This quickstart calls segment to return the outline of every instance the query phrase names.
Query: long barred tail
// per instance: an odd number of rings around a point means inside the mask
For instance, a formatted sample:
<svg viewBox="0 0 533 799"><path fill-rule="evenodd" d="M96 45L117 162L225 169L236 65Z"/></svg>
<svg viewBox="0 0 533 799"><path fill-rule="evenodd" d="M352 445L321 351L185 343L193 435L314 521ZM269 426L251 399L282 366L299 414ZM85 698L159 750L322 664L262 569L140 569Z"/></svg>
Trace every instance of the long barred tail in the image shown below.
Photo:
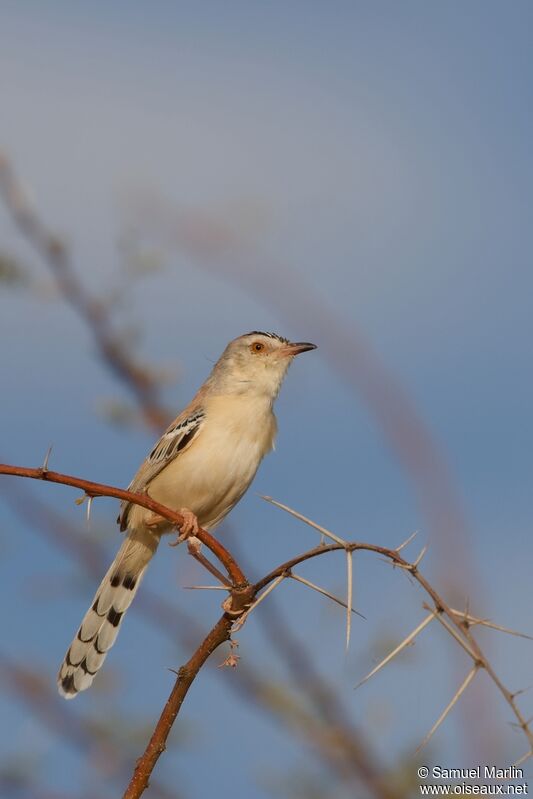
<svg viewBox="0 0 533 799"><path fill-rule="evenodd" d="M108 652L114 644L123 616L133 600L147 566L158 546L159 538L146 531L129 532L98 589L91 607L85 615L75 638L68 649L58 675L58 685L59 693L68 699L73 698L80 692L89 688L102 665Z"/></svg>

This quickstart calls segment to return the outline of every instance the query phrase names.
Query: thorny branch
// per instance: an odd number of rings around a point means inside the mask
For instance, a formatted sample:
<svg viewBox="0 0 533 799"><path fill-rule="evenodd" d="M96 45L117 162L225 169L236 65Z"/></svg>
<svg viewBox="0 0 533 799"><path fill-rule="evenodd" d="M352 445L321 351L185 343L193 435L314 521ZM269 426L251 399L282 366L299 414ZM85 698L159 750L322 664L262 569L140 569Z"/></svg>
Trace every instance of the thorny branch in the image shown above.
<svg viewBox="0 0 533 799"><path fill-rule="evenodd" d="M272 587L291 575L297 565L331 552L343 550L350 555L359 550L380 554L395 566L406 570L433 601L432 613L464 649L473 661L472 669L421 745L426 743L480 670L484 669L511 709L516 719L516 726L522 730L528 741L528 751L520 762L533 754L533 734L516 701L516 696L507 689L494 670L472 633L471 628L474 622L468 613L461 614L450 608L420 572L419 565L425 551L425 547L412 563L400 555L400 550L359 542L344 542L318 546L283 563L253 585L249 583L232 554L206 531L201 529L197 536L224 566L231 580L230 603L224 603L224 613L185 665L181 667L171 693L144 753L137 762L133 775L124 795L124 799L138 799L147 787L153 770L160 756L165 749L168 736L190 686L209 657L221 644L230 639L234 625L250 613L250 606L257 604ZM0 474L43 480L79 488L89 497L108 496L132 502L155 512L179 526L184 522L181 515L161 505L144 494L139 494L41 468L31 468L0 464ZM424 626L424 622L415 630L416 635ZM407 639L415 638L412 633ZM476 618L475 623L483 623Z"/></svg>
<svg viewBox="0 0 533 799"><path fill-rule="evenodd" d="M184 521L183 516L179 513L168 508L154 500L147 494L137 493L64 474L49 470L45 467L29 468L0 464L0 474L16 476L46 481L78 488L84 491L85 495L92 498L107 496L133 503L152 511L174 523L177 528L181 527ZM231 555L220 542L208 532L200 528L196 536L215 556L225 567L235 587L245 588L247 584L246 578Z"/></svg>

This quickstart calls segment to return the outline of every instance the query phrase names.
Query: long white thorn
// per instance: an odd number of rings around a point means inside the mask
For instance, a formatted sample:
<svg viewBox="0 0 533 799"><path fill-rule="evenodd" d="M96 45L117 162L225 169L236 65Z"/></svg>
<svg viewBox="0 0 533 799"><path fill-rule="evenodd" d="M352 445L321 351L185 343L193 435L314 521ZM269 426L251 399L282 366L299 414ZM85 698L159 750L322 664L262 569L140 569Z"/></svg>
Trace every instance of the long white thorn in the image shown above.
<svg viewBox="0 0 533 799"><path fill-rule="evenodd" d="M355 687L357 689L367 681L386 665L412 642L415 638L435 617L436 613L432 611L423 620L402 642L371 670Z"/></svg>
<svg viewBox="0 0 533 799"><path fill-rule="evenodd" d="M406 540L397 547L394 551L398 553L399 552L404 548L417 536L418 532L419 531L414 531Z"/></svg>
<svg viewBox="0 0 533 799"><path fill-rule="evenodd" d="M424 545L418 556L412 565L412 569L416 569L420 563L425 554L426 554L428 547L427 545Z"/></svg>
<svg viewBox="0 0 533 799"><path fill-rule="evenodd" d="M86 513L87 525L90 530L90 519L92 507L92 505L94 497L90 496L89 496L87 504L87 511Z"/></svg>
<svg viewBox="0 0 533 799"><path fill-rule="evenodd" d="M478 661L478 657L476 655L460 634L442 617L440 613L435 616L438 620L457 641L472 659L476 662Z"/></svg>
<svg viewBox="0 0 533 799"><path fill-rule="evenodd" d="M426 745L441 724L446 718L458 700L464 692L477 673L479 667L476 663L472 668L452 699L446 707L433 726L415 751L415 755Z"/></svg>
<svg viewBox="0 0 533 799"><path fill-rule="evenodd" d="M466 612L459 611L452 608L450 608L451 612L455 615L463 619L471 625L481 625L504 633L530 640L533 640L533 636L498 625L487 619L481 619L473 616Z"/></svg>
<svg viewBox="0 0 533 799"><path fill-rule="evenodd" d="M50 445L45 455L45 457L43 463L41 467L42 472L47 472L48 470L48 466L49 460L52 450L52 445Z"/></svg>
<svg viewBox="0 0 533 799"><path fill-rule="evenodd" d="M183 586L184 589L189 590L216 590L227 591L232 590L228 587L219 585L192 585L190 586Z"/></svg>
<svg viewBox="0 0 533 799"><path fill-rule="evenodd" d="M290 577L295 580L325 596L348 610L348 606L346 602L328 591L306 579L292 572L291 571ZM364 615L352 607L350 607L350 611L364 619L367 619Z"/></svg>
<svg viewBox="0 0 533 799"><path fill-rule="evenodd" d="M259 497L268 502L281 509L320 532L323 535L343 546L347 546L348 542L340 538L330 531L314 522L308 518L288 506L281 503L268 496L260 495Z"/></svg>
<svg viewBox="0 0 533 799"><path fill-rule="evenodd" d="M350 651L349 650L351 634L351 625L352 617L351 610L353 602L353 561L352 557L353 555L352 551L348 550L346 552L347 566L347 590L346 613L346 652Z"/></svg>

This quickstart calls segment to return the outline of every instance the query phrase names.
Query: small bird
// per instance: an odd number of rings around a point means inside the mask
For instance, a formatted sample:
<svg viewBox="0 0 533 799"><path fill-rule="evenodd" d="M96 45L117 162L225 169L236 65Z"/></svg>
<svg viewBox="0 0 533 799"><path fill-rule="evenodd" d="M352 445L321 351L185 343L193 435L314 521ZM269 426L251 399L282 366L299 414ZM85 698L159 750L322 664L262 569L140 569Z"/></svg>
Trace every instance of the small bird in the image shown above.
<svg viewBox="0 0 533 799"><path fill-rule="evenodd" d="M240 500L252 481L263 458L274 446L277 427L273 406L288 368L295 355L317 348L313 343L294 343L276 334L255 331L238 337L229 343L207 379L190 403L167 428L139 469L129 486L129 490L139 493L145 492L153 499L183 515L184 523L180 531L182 537L194 535L200 527L212 531ZM90 686L114 643L123 617L138 589L142 578L163 534L172 532L172 524L153 512L129 502L122 502L118 521L126 536L111 566L103 579L59 670L58 691L66 698L72 698Z"/></svg>

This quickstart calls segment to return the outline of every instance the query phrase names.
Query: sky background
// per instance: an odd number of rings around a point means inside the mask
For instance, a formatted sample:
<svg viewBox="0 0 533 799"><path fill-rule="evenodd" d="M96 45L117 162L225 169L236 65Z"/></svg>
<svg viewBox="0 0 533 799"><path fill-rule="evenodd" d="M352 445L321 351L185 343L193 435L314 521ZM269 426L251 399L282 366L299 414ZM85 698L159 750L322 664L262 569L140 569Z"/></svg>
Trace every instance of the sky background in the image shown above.
<svg viewBox="0 0 533 799"><path fill-rule="evenodd" d="M528 2L142 3L4 2L0 11L0 149L9 157L44 222L68 242L76 269L90 290L107 297L121 281L124 268L120 245L129 229L139 230L162 268L133 282L117 312L117 324L141 327L140 354L153 364L174 370L178 379L165 388L165 401L176 410L186 404L230 338L252 329L272 330L319 346L293 364L277 404L279 444L262 466L252 489L229 519L228 533L256 575L315 543L313 532L260 501L258 492L277 497L344 536L394 546L418 528L420 545L430 542L424 568L441 588L466 568L478 609L503 624L533 633L531 588L533 439L531 354L533 119L531 35L533 8ZM53 293L45 267L0 207L0 251L19 258L34 278L31 292L0 285L2 415L1 460L37 466L52 443L54 469L125 486L153 443L149 430L112 427L98 411L104 402L130 399L97 358L87 330ZM343 613L292 585L279 589L278 602L384 761L390 765L413 751L469 669L437 630L424 633L412 654L357 693L351 688L372 664L380 640L406 635L422 618L421 596L405 579L368 555L356 559L356 602L368 621L355 620L351 653L344 656ZM243 702L224 684L239 675L211 670L201 674L185 704L174 747L158 764L158 778L187 796L234 795L260 799L281 795L286 774L316 769L308 750ZM50 683L96 586L67 556L45 544L7 503L0 507L0 595L5 615L3 653L36 669ZM391 379L389 405L405 394L449 469L450 483L464 514L464 532L429 518L420 494L354 376L354 341L364 340ZM107 712L126 726L155 720L172 684L169 671L187 657L132 609L106 666L113 690L96 690L75 700L80 715ZM4 691L0 698L0 745L7 761L30 749L40 783L67 792L89 778L88 764ZM204 578L181 552L161 547L145 581L150 588L192 612L205 630L217 618L219 596L182 592L181 586ZM481 636L511 690L530 684L533 667L531 643ZM175 232L182 217L221 225L234 236L229 252L204 262ZM439 732L426 758L447 767L472 766L464 715L459 708ZM488 686L491 747L503 767L523 754L524 744L508 725L507 710ZM285 675L253 617L239 637L242 658L266 664L275 681ZM114 502L97 502L90 530L113 552L119 545ZM84 527L73 491L50 486L27 487ZM344 565L340 557L309 567L305 574L342 592ZM99 776L98 788L105 797L119 787ZM533 711L533 699L524 697L525 716Z"/></svg>

